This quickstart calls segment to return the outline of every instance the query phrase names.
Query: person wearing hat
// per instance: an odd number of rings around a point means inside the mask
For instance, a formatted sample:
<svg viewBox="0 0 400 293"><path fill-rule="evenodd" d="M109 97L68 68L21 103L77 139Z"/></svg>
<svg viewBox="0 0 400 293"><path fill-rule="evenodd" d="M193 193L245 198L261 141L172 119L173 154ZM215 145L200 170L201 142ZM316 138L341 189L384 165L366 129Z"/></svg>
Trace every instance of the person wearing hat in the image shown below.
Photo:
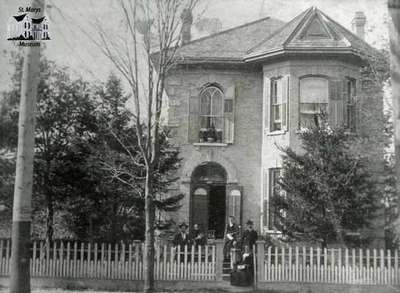
<svg viewBox="0 0 400 293"><path fill-rule="evenodd" d="M237 242L238 241L239 227L235 222L235 218L233 216L229 216L228 221L229 221L226 227L224 236L225 242L223 251L224 257L225 259L229 259L230 253L232 248L236 248Z"/></svg>
<svg viewBox="0 0 400 293"><path fill-rule="evenodd" d="M188 225L184 222L179 225L179 229L178 233L175 234L173 241L173 245L176 246L180 246L181 248L181 250L183 250L185 245L190 245L190 240L189 235L187 231Z"/></svg>
<svg viewBox="0 0 400 293"><path fill-rule="evenodd" d="M191 232L189 233L192 244L196 246L195 247L206 245L207 240L204 233L200 227L197 223L193 225L193 228Z"/></svg>
<svg viewBox="0 0 400 293"><path fill-rule="evenodd" d="M258 238L258 234L257 233L254 229L253 226L253 222L250 220L248 220L246 224L246 229L243 233L241 241L242 245L242 247L246 247L247 246L252 250L254 245L255 245Z"/></svg>

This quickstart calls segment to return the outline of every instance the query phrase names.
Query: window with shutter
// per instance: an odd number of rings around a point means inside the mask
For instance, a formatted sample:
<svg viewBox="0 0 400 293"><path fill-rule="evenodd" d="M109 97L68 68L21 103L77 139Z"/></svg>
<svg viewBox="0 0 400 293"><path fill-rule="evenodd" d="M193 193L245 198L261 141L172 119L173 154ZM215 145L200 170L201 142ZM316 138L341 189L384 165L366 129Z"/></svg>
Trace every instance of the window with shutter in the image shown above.
<svg viewBox="0 0 400 293"><path fill-rule="evenodd" d="M289 90L289 76L282 77L270 79L266 79L267 83L269 80L269 85L265 84L265 90L264 94L269 94L269 115L270 119L269 124L269 131L271 132L283 130L287 130L288 120L288 112Z"/></svg>
<svg viewBox="0 0 400 293"><path fill-rule="evenodd" d="M271 97L270 101L271 101L270 107L271 113L270 111L271 122L270 127L270 131L275 131L282 130L283 110L283 87L282 78L278 78L276 79L272 79L271 82Z"/></svg>
<svg viewBox="0 0 400 293"><path fill-rule="evenodd" d="M233 85L226 89L226 91L224 103L224 142L227 143L233 143L234 141L234 132L235 100L235 86Z"/></svg>
<svg viewBox="0 0 400 293"><path fill-rule="evenodd" d="M322 112L326 113L328 109L329 93L329 88L328 79L321 77L308 77L300 79L300 109L299 126L307 128L315 126L315 118L319 116Z"/></svg>
<svg viewBox="0 0 400 293"><path fill-rule="evenodd" d="M235 96L234 86L227 89L225 94L219 87L213 85L205 88L200 92L199 96L194 97L190 97L189 112L189 142L196 143L233 143L234 135L234 119L235 105L234 94Z"/></svg>

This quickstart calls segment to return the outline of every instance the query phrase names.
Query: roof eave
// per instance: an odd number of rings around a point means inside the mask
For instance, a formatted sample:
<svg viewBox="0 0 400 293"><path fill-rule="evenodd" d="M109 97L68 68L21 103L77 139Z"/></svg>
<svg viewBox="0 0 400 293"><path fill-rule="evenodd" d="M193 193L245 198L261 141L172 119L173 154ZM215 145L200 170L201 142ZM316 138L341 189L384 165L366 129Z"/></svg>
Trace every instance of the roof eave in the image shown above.
<svg viewBox="0 0 400 293"><path fill-rule="evenodd" d="M269 51L258 54L252 55L248 55L244 57L244 62L249 63L247 62L252 62L264 60L281 55L290 54L337 54L341 55L348 54L356 56L362 58L361 54L352 48L327 48L323 47L305 48L297 47L299 48L282 48Z"/></svg>
<svg viewBox="0 0 400 293"><path fill-rule="evenodd" d="M239 64L243 64L245 63L243 59L241 58L224 58L216 57L218 58L208 57L185 57L175 62L179 65L188 64L235 64L233 65Z"/></svg>

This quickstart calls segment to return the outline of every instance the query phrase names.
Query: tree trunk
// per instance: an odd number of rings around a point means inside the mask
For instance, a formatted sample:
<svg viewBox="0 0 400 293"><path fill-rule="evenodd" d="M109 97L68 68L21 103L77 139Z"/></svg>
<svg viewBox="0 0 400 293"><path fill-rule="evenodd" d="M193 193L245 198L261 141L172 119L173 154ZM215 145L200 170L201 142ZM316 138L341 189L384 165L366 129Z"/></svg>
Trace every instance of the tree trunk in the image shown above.
<svg viewBox="0 0 400 293"><path fill-rule="evenodd" d="M12 243L10 271L10 293L30 293L30 244L32 197L33 165L34 151L35 121L35 117L36 101L40 62L40 46L31 46L24 49L25 53L21 84L21 91L19 115L18 130L18 145L16 171L14 194L12 226ZM37 18L41 17L44 10L44 0L40 1L33 0L31 6L40 9Z"/></svg>
<svg viewBox="0 0 400 293"><path fill-rule="evenodd" d="M54 212L53 197L50 190L46 195L47 212L46 215L46 239L49 243L52 241L54 233Z"/></svg>
<svg viewBox="0 0 400 293"><path fill-rule="evenodd" d="M144 257L144 292L146 293L154 291L154 254L155 256L154 247L154 231L155 209L153 199L153 181L152 174L153 170L151 167L147 167L146 171L145 194L145 225L146 223L145 232Z"/></svg>

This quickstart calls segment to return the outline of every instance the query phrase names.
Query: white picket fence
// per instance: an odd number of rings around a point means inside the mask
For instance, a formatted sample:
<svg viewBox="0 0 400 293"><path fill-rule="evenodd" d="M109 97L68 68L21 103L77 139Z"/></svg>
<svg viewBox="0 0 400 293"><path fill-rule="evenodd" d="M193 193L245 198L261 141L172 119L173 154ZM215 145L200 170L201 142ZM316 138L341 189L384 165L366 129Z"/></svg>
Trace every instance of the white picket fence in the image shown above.
<svg viewBox="0 0 400 293"><path fill-rule="evenodd" d="M55 241L48 244L44 241L32 241L30 267L31 277L85 278L90 279L133 280L143 280L143 244L139 242L128 244L121 243L115 244L74 242L66 241ZM190 247L174 247L167 245L156 245L156 252L154 273L156 280L216 280L216 246ZM0 242L0 276L8 276L10 268L11 248L11 241L3 238Z"/></svg>
<svg viewBox="0 0 400 293"><path fill-rule="evenodd" d="M374 284L385 285L395 285L400 284L399 267L399 258L398 251L383 250L355 249L343 249L339 248L331 249L324 249L308 247L267 247L264 254L264 260L260 259L261 255L258 255L258 261L262 261L263 265L258 267L259 271L259 281L270 282L299 282L322 283L347 284L363 284L370 285Z"/></svg>

